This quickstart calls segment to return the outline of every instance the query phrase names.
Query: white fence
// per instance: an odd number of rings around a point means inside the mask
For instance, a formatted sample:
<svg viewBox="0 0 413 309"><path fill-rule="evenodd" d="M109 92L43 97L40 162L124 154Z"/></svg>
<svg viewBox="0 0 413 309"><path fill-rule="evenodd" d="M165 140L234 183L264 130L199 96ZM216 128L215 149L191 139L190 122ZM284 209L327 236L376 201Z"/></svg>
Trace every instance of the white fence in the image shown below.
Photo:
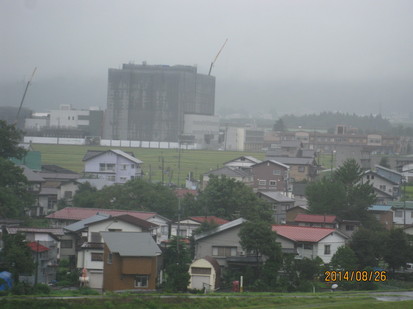
<svg viewBox="0 0 413 309"><path fill-rule="evenodd" d="M162 149L175 149L179 148L179 144L176 142L168 142L146 141L140 141L118 140L110 140L100 139L99 144L100 146L115 147L145 148ZM68 138L46 137L36 137L24 136L24 143L43 144L50 144L73 145L86 145L86 138ZM181 144L181 149L201 149L201 145L197 144Z"/></svg>

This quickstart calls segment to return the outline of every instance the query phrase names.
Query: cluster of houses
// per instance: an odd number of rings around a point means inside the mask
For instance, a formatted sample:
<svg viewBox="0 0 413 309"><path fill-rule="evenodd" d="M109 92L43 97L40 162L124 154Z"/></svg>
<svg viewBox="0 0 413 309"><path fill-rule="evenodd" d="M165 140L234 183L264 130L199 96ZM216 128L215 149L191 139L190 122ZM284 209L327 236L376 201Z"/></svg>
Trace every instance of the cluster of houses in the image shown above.
<svg viewBox="0 0 413 309"><path fill-rule="evenodd" d="M47 283L55 281L58 262L66 259L72 268L80 271L79 283L95 289L108 291L125 290L153 290L164 280L162 252L173 235L187 240L204 221L214 222L217 226L214 230L194 236L195 257L189 269L190 277L189 288L212 290L219 288L222 269L248 265L255 262L255 258L243 250L238 234L245 220L241 218L232 221L210 216L187 217L176 223L156 213L125 210L116 210L72 207L71 202L79 183L87 182L99 189L106 185L125 182L142 176L142 162L131 154L118 150L102 151L88 151L83 159L85 165L83 178L78 174L54 165L43 165L37 172L25 167L24 172L30 183L30 189L36 198L36 203L30 210L31 216L45 216L49 222L50 228L26 228L11 220L0 221L4 234L24 233L34 259L38 261L35 275L20 277L24 281ZM357 221L344 220L332 215L319 215L309 214L305 197L305 183L316 178L318 167L314 152L297 148L297 144L287 143L284 147L273 153L264 160L259 160L250 156L242 156L225 163L223 167L204 174L201 190L206 186L211 175L230 177L251 187L258 196L270 203L273 211L273 229L284 253L294 255L297 259L319 257L328 264L339 247L345 245L361 224ZM369 210L386 228L403 227L407 233L413 234L413 202L400 202L399 198L403 187L403 176L396 171L378 165L374 170L364 172L363 180L372 183L378 196L378 204L370 206ZM68 207L57 208L58 203Z"/></svg>

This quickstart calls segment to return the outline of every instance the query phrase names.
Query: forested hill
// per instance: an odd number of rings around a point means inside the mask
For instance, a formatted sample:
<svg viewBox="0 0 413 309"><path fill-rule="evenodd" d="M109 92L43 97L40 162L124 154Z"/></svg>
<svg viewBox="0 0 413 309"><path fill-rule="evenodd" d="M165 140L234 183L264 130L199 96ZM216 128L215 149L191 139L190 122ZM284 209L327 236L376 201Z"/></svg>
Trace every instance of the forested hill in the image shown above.
<svg viewBox="0 0 413 309"><path fill-rule="evenodd" d="M290 115L286 115L281 118L286 128L290 129L302 127L306 129L329 130L335 129L336 125L346 125L350 127L357 128L362 132L366 133L373 132L383 132L390 133L394 129L389 121L380 115L360 116L353 114L344 113L322 112L324 113L300 116Z"/></svg>

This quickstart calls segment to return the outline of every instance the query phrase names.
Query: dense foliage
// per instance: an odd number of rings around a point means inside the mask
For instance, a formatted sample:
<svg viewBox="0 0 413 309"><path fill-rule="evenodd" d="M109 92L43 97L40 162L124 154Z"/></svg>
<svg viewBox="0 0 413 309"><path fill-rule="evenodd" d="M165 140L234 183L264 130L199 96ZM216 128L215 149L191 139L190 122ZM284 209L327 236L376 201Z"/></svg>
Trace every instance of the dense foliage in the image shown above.
<svg viewBox="0 0 413 309"><path fill-rule="evenodd" d="M26 152L23 148L19 147L21 136L21 132L13 125L9 125L5 122L0 120L0 204L0 218L15 218L22 217L25 211L33 202L33 196L28 191L28 185L27 178L24 176L22 168L17 166L8 159L12 157L17 158L22 158Z"/></svg>
<svg viewBox="0 0 413 309"><path fill-rule="evenodd" d="M360 167L354 159L348 159L335 171L330 179L325 177L319 181L313 182L307 186L306 191L310 211L315 214L333 214L338 216L343 219L355 220L359 220L366 224L371 221L367 209L371 205L376 201L376 198L373 186L369 183L364 183L361 181L363 172Z"/></svg>

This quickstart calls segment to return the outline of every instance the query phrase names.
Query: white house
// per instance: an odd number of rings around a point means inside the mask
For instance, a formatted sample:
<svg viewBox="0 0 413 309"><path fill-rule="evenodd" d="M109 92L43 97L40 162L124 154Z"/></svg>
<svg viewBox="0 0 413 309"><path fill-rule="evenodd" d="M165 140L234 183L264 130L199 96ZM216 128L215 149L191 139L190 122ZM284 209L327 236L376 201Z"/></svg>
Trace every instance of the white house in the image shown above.
<svg viewBox="0 0 413 309"><path fill-rule="evenodd" d="M335 229L329 228L325 228L282 225L273 225L271 229L277 233L277 242L279 242L284 252L288 252L288 251L296 253L296 258L302 258L306 257L312 259L319 257L323 260L324 263L329 263L333 255L337 252L338 248L344 245L349 237L346 235Z"/></svg>
<svg viewBox="0 0 413 309"><path fill-rule="evenodd" d="M83 158L84 164L84 173L86 177L93 178L105 179L112 182L121 184L142 176L142 170L141 166L143 162L140 160L134 157L132 153L126 153L120 150L111 149L113 150L101 151L88 151Z"/></svg>

